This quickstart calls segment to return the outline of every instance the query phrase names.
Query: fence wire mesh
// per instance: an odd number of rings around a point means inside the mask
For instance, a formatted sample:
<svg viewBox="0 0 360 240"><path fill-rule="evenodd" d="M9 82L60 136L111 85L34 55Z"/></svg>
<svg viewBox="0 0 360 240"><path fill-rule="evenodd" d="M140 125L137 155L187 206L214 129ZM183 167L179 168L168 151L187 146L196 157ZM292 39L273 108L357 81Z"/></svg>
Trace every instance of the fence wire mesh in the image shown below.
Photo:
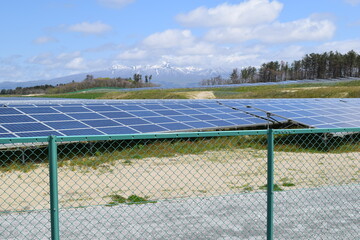
<svg viewBox="0 0 360 240"><path fill-rule="evenodd" d="M274 190L274 218L275 224L274 233L275 239L328 239L359 239L360 235L360 152L360 134L341 132L331 133L283 134L275 135L275 166L274 177L275 181Z"/></svg>
<svg viewBox="0 0 360 240"><path fill-rule="evenodd" d="M268 140L267 131L238 131L232 132L171 134L92 137L57 137L57 181L59 208L60 239L265 239L267 235L267 194ZM360 133L356 132L302 131L274 130L274 239L360 239ZM0 207L0 239L51 239L50 225L55 221L50 215L49 149L47 139L29 139L0 140L0 178L1 184Z"/></svg>
<svg viewBox="0 0 360 240"><path fill-rule="evenodd" d="M0 239L39 239L50 238L49 187L49 170L47 159L48 152L47 147L47 142L40 142L36 141L29 143L0 143L0 235Z"/></svg>
<svg viewBox="0 0 360 240"><path fill-rule="evenodd" d="M122 239L153 238L206 239L240 235L245 238L255 235L264 236L266 231L266 199L264 194L260 197L246 196L240 195L247 192L264 192L258 188L266 184L266 138L245 136L224 137L128 140L79 143L67 143L59 147L59 198L61 209L72 208L70 212L64 209L60 214L60 225L65 229L72 228L76 231L87 233L90 238ZM244 208L239 208L239 202L246 201ZM82 209L88 206L98 206L91 208ZM62 237L72 237L64 233Z"/></svg>

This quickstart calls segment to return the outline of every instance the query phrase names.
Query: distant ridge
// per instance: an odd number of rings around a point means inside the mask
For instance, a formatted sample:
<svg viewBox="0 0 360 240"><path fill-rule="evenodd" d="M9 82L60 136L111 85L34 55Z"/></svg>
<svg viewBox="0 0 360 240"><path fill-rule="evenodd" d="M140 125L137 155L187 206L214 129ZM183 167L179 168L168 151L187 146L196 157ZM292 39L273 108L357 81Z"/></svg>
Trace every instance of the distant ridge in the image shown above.
<svg viewBox="0 0 360 240"><path fill-rule="evenodd" d="M165 62L163 64L157 65L144 65L134 66L114 65L106 70L87 72L55 78L47 80L43 80L23 82L0 82L0 89L14 89L17 87L29 87L39 85L54 85L68 83L73 81L78 82L84 80L87 75L92 75L96 78L107 77L114 78L112 77L132 78L134 74L141 74L144 80L146 75L152 75L152 83L158 84L162 87L194 87L199 86L199 82L204 79L218 76L227 77L229 76L230 70L226 70L221 68L211 69L204 69L188 66L190 67L177 67Z"/></svg>

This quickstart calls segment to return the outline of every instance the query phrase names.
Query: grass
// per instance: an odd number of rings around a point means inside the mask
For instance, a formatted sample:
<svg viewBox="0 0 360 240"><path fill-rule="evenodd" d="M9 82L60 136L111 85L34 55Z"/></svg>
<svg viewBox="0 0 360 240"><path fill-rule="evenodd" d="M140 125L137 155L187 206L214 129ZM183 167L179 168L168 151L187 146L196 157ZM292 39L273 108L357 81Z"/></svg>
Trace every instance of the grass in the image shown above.
<svg viewBox="0 0 360 240"><path fill-rule="evenodd" d="M283 191L283 190L278 184L274 184L273 187L273 191ZM260 186L259 189L262 190L267 190L267 183L266 185Z"/></svg>
<svg viewBox="0 0 360 240"><path fill-rule="evenodd" d="M74 143L62 144L58 146L58 167L68 167L73 170L79 169L85 171L92 169L98 169L102 171L111 171L111 166L120 160L124 166L130 166L136 164L136 160L141 159L155 157L155 158L172 157L179 155L196 154L200 154L206 151L214 151L238 149L253 149L252 157L263 158L267 157L256 150L266 150L267 146L267 141L266 136L261 135L259 136L243 136L198 138L168 139L150 140L133 140L111 141L101 141L89 143L80 142ZM297 135L277 135L275 138L275 151L290 152L325 153L340 153L360 151L360 133L342 137L334 137L324 142L321 135L313 134L299 134ZM27 172L37 168L40 164L47 162L47 149L43 146L42 148L21 150L13 150L9 149L0 151L0 172L17 171ZM210 158L211 161L221 161L218 159Z"/></svg>
<svg viewBox="0 0 360 240"><path fill-rule="evenodd" d="M227 87L213 88L206 88L202 89L197 88L189 89L160 89L131 91L114 91L111 89L104 89L81 92L76 92L64 94L51 94L43 95L40 97L72 98L97 99L186 99L191 96L191 92L197 91L212 91L217 99L255 98L355 98L360 97L360 80L355 80L351 81L336 82L322 83L311 83L297 84L281 85L259 86L233 87L225 86Z"/></svg>
<svg viewBox="0 0 360 240"><path fill-rule="evenodd" d="M116 194L112 195L106 196L111 198L111 202L110 202L105 206L115 206L121 204L128 204L126 205L139 204L155 203L158 201L153 201L148 199L148 197L141 197L136 195L132 195L127 198L121 196Z"/></svg>
<svg viewBox="0 0 360 240"><path fill-rule="evenodd" d="M292 180L288 178L281 178L283 179L279 179L281 180L279 181L283 183L281 185L285 187L291 187L296 185L290 181Z"/></svg>

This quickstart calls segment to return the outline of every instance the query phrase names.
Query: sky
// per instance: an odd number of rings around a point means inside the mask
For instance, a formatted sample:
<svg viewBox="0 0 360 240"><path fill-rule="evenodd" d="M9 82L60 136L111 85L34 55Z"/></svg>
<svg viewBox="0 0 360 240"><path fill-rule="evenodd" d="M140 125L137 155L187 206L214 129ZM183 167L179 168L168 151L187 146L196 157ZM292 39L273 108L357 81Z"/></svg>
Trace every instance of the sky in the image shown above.
<svg viewBox="0 0 360 240"><path fill-rule="evenodd" d="M14 82L49 79L79 73L88 73L93 71L109 69L114 66L160 65L166 63L180 67L215 68L231 69L252 66L258 66L267 61L291 61L301 59L305 54L314 52L337 51L344 53L350 50L360 53L360 0L243 0L239 1L207 0L92 0L13 0L0 2L0 82L9 81Z"/></svg>

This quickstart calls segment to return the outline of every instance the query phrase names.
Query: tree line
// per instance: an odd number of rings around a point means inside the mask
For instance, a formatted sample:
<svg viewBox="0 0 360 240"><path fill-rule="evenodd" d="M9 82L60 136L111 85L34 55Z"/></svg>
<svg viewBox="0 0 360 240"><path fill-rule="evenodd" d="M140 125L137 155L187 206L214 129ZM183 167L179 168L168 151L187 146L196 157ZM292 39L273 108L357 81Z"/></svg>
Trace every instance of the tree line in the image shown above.
<svg viewBox="0 0 360 240"><path fill-rule="evenodd" d="M56 86L45 84L47 85L41 85L30 87L18 87L14 89L2 89L0 92L1 95L18 95L41 94L51 94L64 93L78 91L91 88L113 87L116 88L136 88L157 86L150 82L152 79L152 75L148 76L146 75L144 81L141 74L134 74L133 78L119 78L121 77L113 78L94 78L93 75L86 75L86 77L83 81L79 82L72 81L71 83L63 84L57 84Z"/></svg>
<svg viewBox="0 0 360 240"><path fill-rule="evenodd" d="M360 54L352 50L344 54L342 54L336 51L325 52L320 54L316 53L307 54L300 60L296 60L289 64L288 62L280 61L271 61L263 64L258 68L250 66L242 69L235 68L227 79L223 78L220 76L202 80L200 84L203 85L214 85L235 84L244 83L267 82L274 82L290 80L319 79L328 79L352 77L360 77Z"/></svg>

